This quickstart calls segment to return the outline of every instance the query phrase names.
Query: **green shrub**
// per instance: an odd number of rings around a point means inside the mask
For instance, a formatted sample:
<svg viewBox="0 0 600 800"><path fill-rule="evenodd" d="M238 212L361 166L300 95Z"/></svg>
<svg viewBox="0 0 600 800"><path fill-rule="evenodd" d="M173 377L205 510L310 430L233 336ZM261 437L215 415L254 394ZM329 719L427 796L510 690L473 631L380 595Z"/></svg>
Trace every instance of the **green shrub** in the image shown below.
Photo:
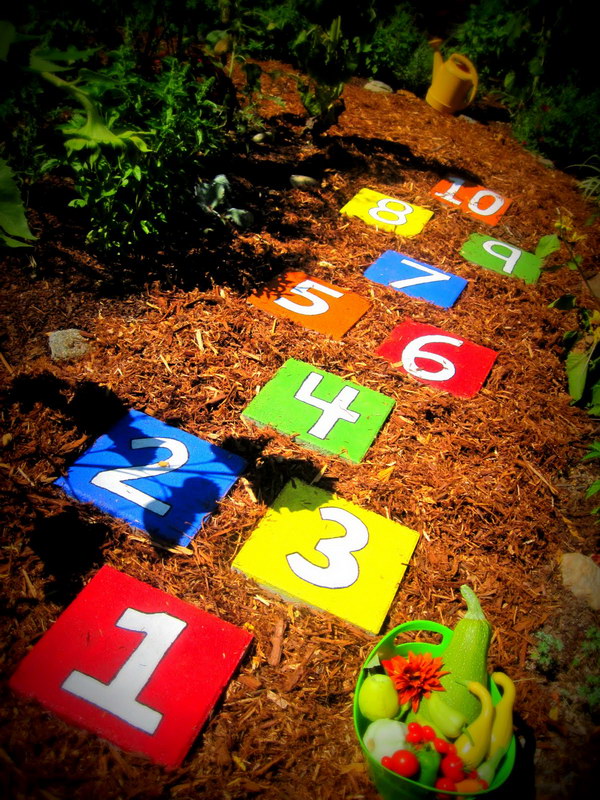
<svg viewBox="0 0 600 800"><path fill-rule="evenodd" d="M413 12L405 5L401 4L395 8L393 16L378 25L369 47L366 52L361 67L368 75L395 85L399 85L416 93L421 93L430 85L432 69L432 51L423 32L418 28Z"/></svg>

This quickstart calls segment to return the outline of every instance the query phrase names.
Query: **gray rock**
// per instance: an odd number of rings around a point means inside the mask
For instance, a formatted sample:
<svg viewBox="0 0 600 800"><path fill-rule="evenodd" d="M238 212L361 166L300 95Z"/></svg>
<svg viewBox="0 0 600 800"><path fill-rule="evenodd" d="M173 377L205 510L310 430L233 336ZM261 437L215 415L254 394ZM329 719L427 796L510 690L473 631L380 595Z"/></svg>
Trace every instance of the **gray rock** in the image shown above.
<svg viewBox="0 0 600 800"><path fill-rule="evenodd" d="M581 553L569 553L563 554L560 565L563 583L576 597L585 601L593 610L600 610L600 567L589 557Z"/></svg>
<svg viewBox="0 0 600 800"><path fill-rule="evenodd" d="M309 176L299 175L294 174L290 176L290 185L294 188L306 191L315 191L319 186L319 181Z"/></svg>
<svg viewBox="0 0 600 800"><path fill-rule="evenodd" d="M48 334L48 341L52 360L63 360L79 358L85 354L89 349L89 344L87 340L78 329L67 329L52 332Z"/></svg>
<svg viewBox="0 0 600 800"><path fill-rule="evenodd" d="M377 93L393 93L393 88L381 81L375 80L370 80L365 84L363 88L369 91Z"/></svg>

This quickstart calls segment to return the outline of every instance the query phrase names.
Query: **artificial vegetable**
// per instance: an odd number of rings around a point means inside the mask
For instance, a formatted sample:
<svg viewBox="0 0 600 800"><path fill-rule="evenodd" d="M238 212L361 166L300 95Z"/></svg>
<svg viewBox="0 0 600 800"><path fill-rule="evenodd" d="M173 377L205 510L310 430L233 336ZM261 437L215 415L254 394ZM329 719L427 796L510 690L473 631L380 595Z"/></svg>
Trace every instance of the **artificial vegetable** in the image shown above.
<svg viewBox="0 0 600 800"><path fill-rule="evenodd" d="M461 781L460 781L455 784L455 791L460 792L480 792L487 788L488 788L487 783L476 778L467 778Z"/></svg>
<svg viewBox="0 0 600 800"><path fill-rule="evenodd" d="M494 672L491 676L492 681L502 690L502 696L495 708L495 714L491 732L490 744L487 754L487 759L492 758L499 750L503 752L507 749L513 735L513 710L516 694L515 684L509 676L501 672Z"/></svg>
<svg viewBox="0 0 600 800"><path fill-rule="evenodd" d="M415 751L418 759L420 767L418 778L419 782L429 786L433 786L437 777L441 758L440 754L431 746L427 745Z"/></svg>
<svg viewBox="0 0 600 800"><path fill-rule="evenodd" d="M506 751L501 749L496 751L494 755L478 766L477 771L478 777L490 784L491 784L496 773L497 768Z"/></svg>
<svg viewBox="0 0 600 800"><path fill-rule="evenodd" d="M428 698L424 698L420 706L419 711L426 719L429 718L434 725L447 737L453 739L459 736L467 724L467 718L461 711L449 705L442 697L440 692L432 692Z"/></svg>
<svg viewBox="0 0 600 800"><path fill-rule="evenodd" d="M363 739L365 746L375 760L380 761L385 756L390 756L395 752L404 748L406 740L407 726L400 721L389 719L379 719L370 723L364 734Z"/></svg>
<svg viewBox="0 0 600 800"><path fill-rule="evenodd" d="M393 718L399 710L398 694L390 677L384 674L370 674L364 681L359 691L358 700L359 711L370 721L374 721L383 718Z"/></svg>
<svg viewBox="0 0 600 800"><path fill-rule="evenodd" d="M488 680L487 669L488 652L492 629L473 590L468 585L461 585L460 591L467 604L467 611L455 627L451 640L444 653L443 666L449 673L442 676L440 681L445 690L443 698L448 705L464 714L469 724L477 718L481 708L479 699L469 692L464 685L463 681L474 681L486 686Z"/></svg>
<svg viewBox="0 0 600 800"><path fill-rule="evenodd" d="M490 744L491 733L494 717L494 709L490 693L479 681L467 681L466 687L480 702L481 711L479 715L455 742L456 752L463 761L467 770L477 768L487 754Z"/></svg>

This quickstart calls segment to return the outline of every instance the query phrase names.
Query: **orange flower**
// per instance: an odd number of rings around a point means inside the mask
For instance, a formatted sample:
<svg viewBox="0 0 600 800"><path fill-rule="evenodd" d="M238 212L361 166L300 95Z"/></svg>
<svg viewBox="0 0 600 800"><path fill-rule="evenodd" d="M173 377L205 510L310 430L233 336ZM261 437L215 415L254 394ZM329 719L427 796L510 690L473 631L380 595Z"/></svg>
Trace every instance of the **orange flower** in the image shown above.
<svg viewBox="0 0 600 800"><path fill-rule="evenodd" d="M443 687L440 682L440 677L450 673L446 671L441 671L443 659L439 657L433 658L431 653L415 654L409 651L407 659L400 655L395 656L388 660L382 660L382 664L387 673L392 679L399 694L399 701L401 705L411 702L413 712L417 711L422 697L429 697L432 691L444 691Z"/></svg>

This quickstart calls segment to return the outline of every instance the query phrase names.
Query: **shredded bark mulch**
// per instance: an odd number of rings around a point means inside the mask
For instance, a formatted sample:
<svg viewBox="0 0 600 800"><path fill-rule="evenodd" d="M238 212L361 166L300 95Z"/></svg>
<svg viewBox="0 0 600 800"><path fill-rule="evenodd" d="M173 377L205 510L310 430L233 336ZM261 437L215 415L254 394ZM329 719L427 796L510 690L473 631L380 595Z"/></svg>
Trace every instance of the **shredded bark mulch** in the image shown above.
<svg viewBox="0 0 600 800"><path fill-rule="evenodd" d="M231 569L232 560L289 479L310 482L420 532L420 539L381 633L409 619L433 620L453 627L465 608L458 589L463 582L473 586L494 629L489 665L509 673L517 683L518 766L505 794L533 797L534 773L558 751L556 741L576 743L577 756L560 762L571 777L566 796L589 797L595 728L590 719L575 736L560 716L569 699L551 697L546 681L527 662L537 631L560 616L568 600L557 566L562 552L597 553L597 541L583 482L570 479L598 428L585 412L570 404L562 355L562 334L577 327L576 314L548 308L551 302L568 291L590 308L593 303L578 273L562 267L532 286L463 261L458 251L472 232L489 233L533 253L540 237L553 232L558 210L572 215L574 228L587 236L578 246L588 276L599 271L598 224L585 225L592 212L571 176L549 167L514 140L506 123L442 116L411 93L373 94L353 80L344 91L345 110L338 124L316 141L302 134L302 112L293 81L284 75L265 81L265 92L284 98L286 108L266 99L260 110L274 139L244 148L222 168L256 221L250 229L204 240L159 268L150 258L145 279L132 286L130 265L121 271L86 254L81 231L49 203L58 187L43 186L31 216L41 238L32 260L21 254L9 258L1 280L3 401L0 464L4 518L0 566L3 581L0 785L4 798L180 798L376 798L352 726L352 699L358 671L377 639L330 615L283 601ZM254 643L180 769L169 772L58 720L37 704L14 696L5 683L23 657L104 563L253 632ZM92 506L74 502L52 484L128 407L138 409L243 456L250 465L188 549L165 547ZM360 465L309 450L289 437L246 423L239 415L288 357L299 359L396 399L396 407ZM453 397L396 371L373 352L394 326L406 319L432 324L499 352L484 388L470 400ZM371 309L340 342L263 313L246 302L250 292L285 269L298 269L370 298ZM394 249L469 279L469 285L453 309L442 309L366 281L362 271L386 249ZM364 186L431 209L435 214L419 236L405 240L340 215L338 210ZM442 178L457 172L514 200L498 227L491 228L436 201L428 192ZM50 360L46 334L62 328L80 328L89 340L89 354L72 362ZM288 184L291 174L306 174L320 181L317 191L299 191ZM570 626L590 625L590 611L583 607ZM564 250L548 259L549 267L567 260Z"/></svg>

